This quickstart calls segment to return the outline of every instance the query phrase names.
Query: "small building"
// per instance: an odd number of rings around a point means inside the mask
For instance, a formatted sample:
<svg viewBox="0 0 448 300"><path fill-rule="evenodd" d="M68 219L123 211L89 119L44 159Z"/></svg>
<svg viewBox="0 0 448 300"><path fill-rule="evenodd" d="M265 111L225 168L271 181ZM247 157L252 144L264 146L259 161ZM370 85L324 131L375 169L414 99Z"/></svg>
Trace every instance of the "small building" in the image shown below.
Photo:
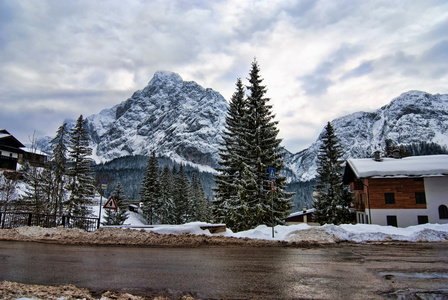
<svg viewBox="0 0 448 300"><path fill-rule="evenodd" d="M24 145L6 130L0 128L0 170L17 170L17 165L18 163L22 164L27 162L34 166L39 167L44 167L46 160L46 155L37 151L30 151L26 149Z"/></svg>
<svg viewBox="0 0 448 300"><path fill-rule="evenodd" d="M347 159L343 180L344 184L348 184L355 197L353 208L356 212L358 223L369 224L387 225L402 227L427 223L448 223L448 155L440 155L420 156L401 158L382 158L376 155L375 159Z"/></svg>
<svg viewBox="0 0 448 300"><path fill-rule="evenodd" d="M290 225L304 223L314 223L314 214L315 210L314 208L310 209L308 209L304 208L303 211L295 212L291 214L285 219L285 223L286 225Z"/></svg>

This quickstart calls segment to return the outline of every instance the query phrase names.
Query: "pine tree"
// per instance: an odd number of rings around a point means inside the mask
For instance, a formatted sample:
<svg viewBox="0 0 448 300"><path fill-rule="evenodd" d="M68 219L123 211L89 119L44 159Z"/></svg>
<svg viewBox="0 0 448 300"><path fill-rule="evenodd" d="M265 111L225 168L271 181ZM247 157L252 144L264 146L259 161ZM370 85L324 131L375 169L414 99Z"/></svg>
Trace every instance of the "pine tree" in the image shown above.
<svg viewBox="0 0 448 300"><path fill-rule="evenodd" d="M74 128L70 131L68 152L69 159L67 172L70 181L67 190L70 194L68 199L65 204L67 212L69 216L73 215L76 216L85 217L89 215L90 211L89 207L92 203L92 199L94 195L95 187L93 183L92 171L91 167L92 159L88 157L92 154L92 150L89 146L89 139L87 131L84 127L84 121L82 115L80 115Z"/></svg>
<svg viewBox="0 0 448 300"><path fill-rule="evenodd" d="M290 201L292 194L285 192L286 178L280 174L284 166L283 158L284 148L280 145L282 140L277 138L278 133L277 124L272 113L272 106L268 105L269 99L265 97L266 87L261 84L263 80L260 76L258 64L254 59L250 73L247 98L244 102L243 116L239 119L240 123L238 127L234 126L227 121L228 130L236 128L241 131L232 139L230 134L231 142L235 141L234 152L230 152L225 148L220 151L221 156L226 163L225 167L230 166L239 166L237 171L238 175L234 182L229 178L233 176L218 178L218 180L225 179L234 188L229 199L219 199L220 210L215 208L216 220L224 220L228 227L235 231L246 230L262 224L271 225L281 223L288 214L292 206ZM271 191L268 171L270 167L277 170L276 189L274 194ZM218 185L217 194L227 192L225 186L222 190ZM226 175L222 171L220 175ZM224 181L222 186L226 185Z"/></svg>
<svg viewBox="0 0 448 300"><path fill-rule="evenodd" d="M315 193L315 215L316 221L322 225L327 223L332 224L350 223L354 221L353 215L350 211L350 204L352 201L352 195L346 191L342 182L342 169L343 171L342 151L333 128L329 121L322 136L322 144L319 150L318 157L318 163Z"/></svg>
<svg viewBox="0 0 448 300"><path fill-rule="evenodd" d="M173 197L173 201L175 209L173 215L175 224L183 224L189 222L194 221L194 205L191 198L191 190L189 181L184 171L183 165L180 165L179 170L176 171L175 167L173 167L173 176L174 182Z"/></svg>
<svg viewBox="0 0 448 300"><path fill-rule="evenodd" d="M157 159L154 152L152 152L147 164L145 176L142 185L141 192L141 200L143 204L143 213L145 218L150 225L158 223L158 212L162 206L161 193L159 179L159 168Z"/></svg>
<svg viewBox="0 0 448 300"><path fill-rule="evenodd" d="M206 198L202 184L199 178L196 173L193 173L191 183L191 195L194 208L194 220L206 222L210 221L210 204L208 199Z"/></svg>
<svg viewBox="0 0 448 300"><path fill-rule="evenodd" d="M54 178L54 186L53 197L54 206L53 210L55 214L62 214L63 209L62 206L65 200L66 192L65 194L67 159L67 151L68 137L69 133L67 127L67 123L65 123L58 128L55 138L52 139L50 143L52 147L53 151L51 158L50 165Z"/></svg>
<svg viewBox="0 0 448 300"><path fill-rule="evenodd" d="M26 189L23 198L26 202L27 211L31 211L37 214L41 214L46 212L46 199L43 192L42 187L42 182L43 178L42 173L42 168L39 168L32 166L28 163L25 163L21 169L23 176L23 181L26 185Z"/></svg>
<svg viewBox="0 0 448 300"><path fill-rule="evenodd" d="M122 187L120 182L118 182L114 192L112 196L113 196L115 201L117 205L117 210L107 209L106 212L105 222L101 223L104 225L121 225L126 221L127 217L127 208L125 203L124 202L125 198L122 192Z"/></svg>
<svg viewBox="0 0 448 300"><path fill-rule="evenodd" d="M164 169L163 169L160 177L161 179L161 183L160 188L162 205L160 209L159 214L160 223L165 224L175 224L175 218L173 214L175 210L175 206L173 200L174 189L173 184L174 186L173 179L173 175L168 165L165 165Z"/></svg>
<svg viewBox="0 0 448 300"><path fill-rule="evenodd" d="M26 162L21 169L23 176L23 180L26 185L25 193L23 198L26 202L26 210L31 211L37 214L46 214L50 212L51 206L50 206L53 184L52 175L45 168L32 165ZM31 148L34 154L37 150L36 141L33 134L32 138L30 138L31 144Z"/></svg>
<svg viewBox="0 0 448 300"><path fill-rule="evenodd" d="M292 194L285 192L286 184L286 178L280 174L284 166L283 155L284 148L280 145L282 140L277 138L278 132L277 126L279 122L274 120L274 116L272 113L272 106L267 103L271 100L265 97L266 91L266 87L261 84L263 80L259 74L260 70L256 61L254 61L250 72L247 101L247 122L243 147L244 151L247 155L244 162L246 168L244 182L247 200L251 204L249 207L249 215L252 219L248 226L254 227L261 224L271 225L281 223L288 214L293 205L290 202ZM271 193L270 183L268 171L269 167L275 168L277 172L276 189L274 194Z"/></svg>
<svg viewBox="0 0 448 300"><path fill-rule="evenodd" d="M231 228L235 228L234 224L243 222L246 217L245 206L241 203L239 192L243 169L241 144L244 137L244 123L246 116L246 107L245 92L243 84L239 77L236 83L236 90L231 98L226 118L226 124L222 136L223 140L220 144L219 153L220 157L219 168L217 168L218 173L214 175L217 187L214 190L215 201L213 203L212 211L215 221L220 223L224 223Z"/></svg>

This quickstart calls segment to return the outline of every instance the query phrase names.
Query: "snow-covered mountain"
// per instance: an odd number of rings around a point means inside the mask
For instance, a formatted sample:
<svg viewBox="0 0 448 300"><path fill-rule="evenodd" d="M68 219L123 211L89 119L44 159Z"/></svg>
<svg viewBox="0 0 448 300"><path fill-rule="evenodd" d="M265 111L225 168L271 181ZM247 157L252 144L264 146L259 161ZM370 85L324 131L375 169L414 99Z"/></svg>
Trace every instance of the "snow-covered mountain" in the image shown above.
<svg viewBox="0 0 448 300"><path fill-rule="evenodd" d="M135 92L130 98L118 105L86 118L96 161L103 162L130 155L140 155L149 156L152 151L178 162L186 162L193 166L201 166L203 171L213 172L219 161L219 144L224 127L228 104L218 92L204 88L193 82L185 82L177 73L158 71L144 89ZM431 142L448 147L448 95L433 95L419 91L409 91L392 100L389 104L373 112L358 112L331 121L344 152L344 158L355 158L372 157L375 150L384 150L386 140L391 140L398 144L409 144L423 142ZM294 155L286 151L284 172L290 182L305 182L311 180L316 176L317 160L317 153L321 143L322 132L316 141L308 148Z"/></svg>
<svg viewBox="0 0 448 300"><path fill-rule="evenodd" d="M135 92L132 97L118 105L86 118L88 130L90 134L96 161L107 161L120 157L132 155L142 155L149 156L152 151L177 161L184 161L203 166L216 167L218 159L218 147L222 130L224 126L228 103L219 93L210 89L206 89L193 82L185 82L177 73L158 71L144 89Z"/></svg>
<svg viewBox="0 0 448 300"><path fill-rule="evenodd" d="M433 95L419 91L409 91L392 100L389 104L373 112L359 112L336 119L331 122L340 143L345 153L344 158L365 158L372 157L375 151L385 149L385 141L389 139L397 144L406 145L423 142L434 143L443 146L448 146L448 95ZM322 131L318 139L309 148L290 156L286 164L292 175L291 181L307 181L313 179L316 175L317 152L321 144Z"/></svg>
<svg viewBox="0 0 448 300"><path fill-rule="evenodd" d="M210 195L213 184L213 173L219 162L219 144L224 127L228 104L218 92L204 88L193 82L186 82L176 73L158 71L145 88L134 93L130 98L118 105L86 118L87 127L90 134L94 157L97 162L106 162L118 158L124 161L129 156L149 156L153 150L158 154L179 163L186 163L205 172L202 177L210 181L208 188ZM448 95L433 95L418 91L409 91L394 99L387 105L373 112L358 112L331 121L344 152L344 158L357 158L372 157L375 151L385 149L386 140L391 140L398 144L408 144L424 142L437 144L448 147ZM285 149L285 167L282 172L289 179L288 191L296 193L293 200L297 209L312 205L312 185L309 181L315 178L317 166L317 153L321 143L322 132L316 141L308 148L294 155ZM41 149L48 149L48 139L41 139ZM139 184L136 184L135 191L138 195Z"/></svg>

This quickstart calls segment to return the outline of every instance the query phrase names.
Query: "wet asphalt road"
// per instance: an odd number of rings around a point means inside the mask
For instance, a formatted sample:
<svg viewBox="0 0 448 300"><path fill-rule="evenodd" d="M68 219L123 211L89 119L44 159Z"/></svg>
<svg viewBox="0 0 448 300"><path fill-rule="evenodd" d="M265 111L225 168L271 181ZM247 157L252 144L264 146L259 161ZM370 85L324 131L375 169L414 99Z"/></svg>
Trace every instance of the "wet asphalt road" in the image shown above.
<svg viewBox="0 0 448 300"><path fill-rule="evenodd" d="M97 292L109 290L127 292L138 295L178 295L184 291L201 298L256 299L379 299L417 294L430 295L438 299L448 299L448 243L433 243L386 245L365 245L347 244L308 249L286 248L249 248L239 247L217 248L147 248L100 246L80 246L0 241L0 280L47 285L62 285L71 284Z"/></svg>

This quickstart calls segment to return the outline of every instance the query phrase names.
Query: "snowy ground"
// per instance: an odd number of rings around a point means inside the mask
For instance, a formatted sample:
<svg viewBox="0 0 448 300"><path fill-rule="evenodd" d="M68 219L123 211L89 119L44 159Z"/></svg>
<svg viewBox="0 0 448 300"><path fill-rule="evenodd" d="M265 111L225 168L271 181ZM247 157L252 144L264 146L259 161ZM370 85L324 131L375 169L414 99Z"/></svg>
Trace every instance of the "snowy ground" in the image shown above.
<svg viewBox="0 0 448 300"><path fill-rule="evenodd" d="M81 230L60 228L20 227L20 228L0 230L0 240L36 241L43 242L69 244L91 244L159 246L167 247L171 246L176 247L225 246L295 246L317 244L327 244L343 242L363 243L368 242L441 242L448 241L448 224L427 224L402 228L397 228L389 226L369 225L360 224L356 225L338 225L310 226L306 224L283 226L276 226L272 237L272 228L263 225L251 230L235 233L228 229L224 232L211 234L209 230L200 228L214 225L201 222L195 222L182 225L156 225L150 226L142 224L139 214L130 212L127 225L119 227L104 227L92 232L85 232Z"/></svg>
<svg viewBox="0 0 448 300"><path fill-rule="evenodd" d="M332 243L345 241L361 243L364 242L387 242L391 241L414 242L433 242L448 241L448 224L427 224L402 228L387 226L361 224L353 225L343 225L337 226L333 225L315 226L311 226L304 224L285 226L276 226L274 229L274 238L272 235L272 228L262 225L252 230L235 233L228 228L225 233L212 234L207 230L203 230L199 227L211 224L196 222L183 225L159 225L147 227L145 221L141 215L133 212L129 212L124 228L136 228L163 234L187 234L256 239L261 240L295 242ZM95 216L99 215L99 205L94 205L92 209ZM105 215L105 210L102 208L102 220ZM100 199L95 199L98 203Z"/></svg>

